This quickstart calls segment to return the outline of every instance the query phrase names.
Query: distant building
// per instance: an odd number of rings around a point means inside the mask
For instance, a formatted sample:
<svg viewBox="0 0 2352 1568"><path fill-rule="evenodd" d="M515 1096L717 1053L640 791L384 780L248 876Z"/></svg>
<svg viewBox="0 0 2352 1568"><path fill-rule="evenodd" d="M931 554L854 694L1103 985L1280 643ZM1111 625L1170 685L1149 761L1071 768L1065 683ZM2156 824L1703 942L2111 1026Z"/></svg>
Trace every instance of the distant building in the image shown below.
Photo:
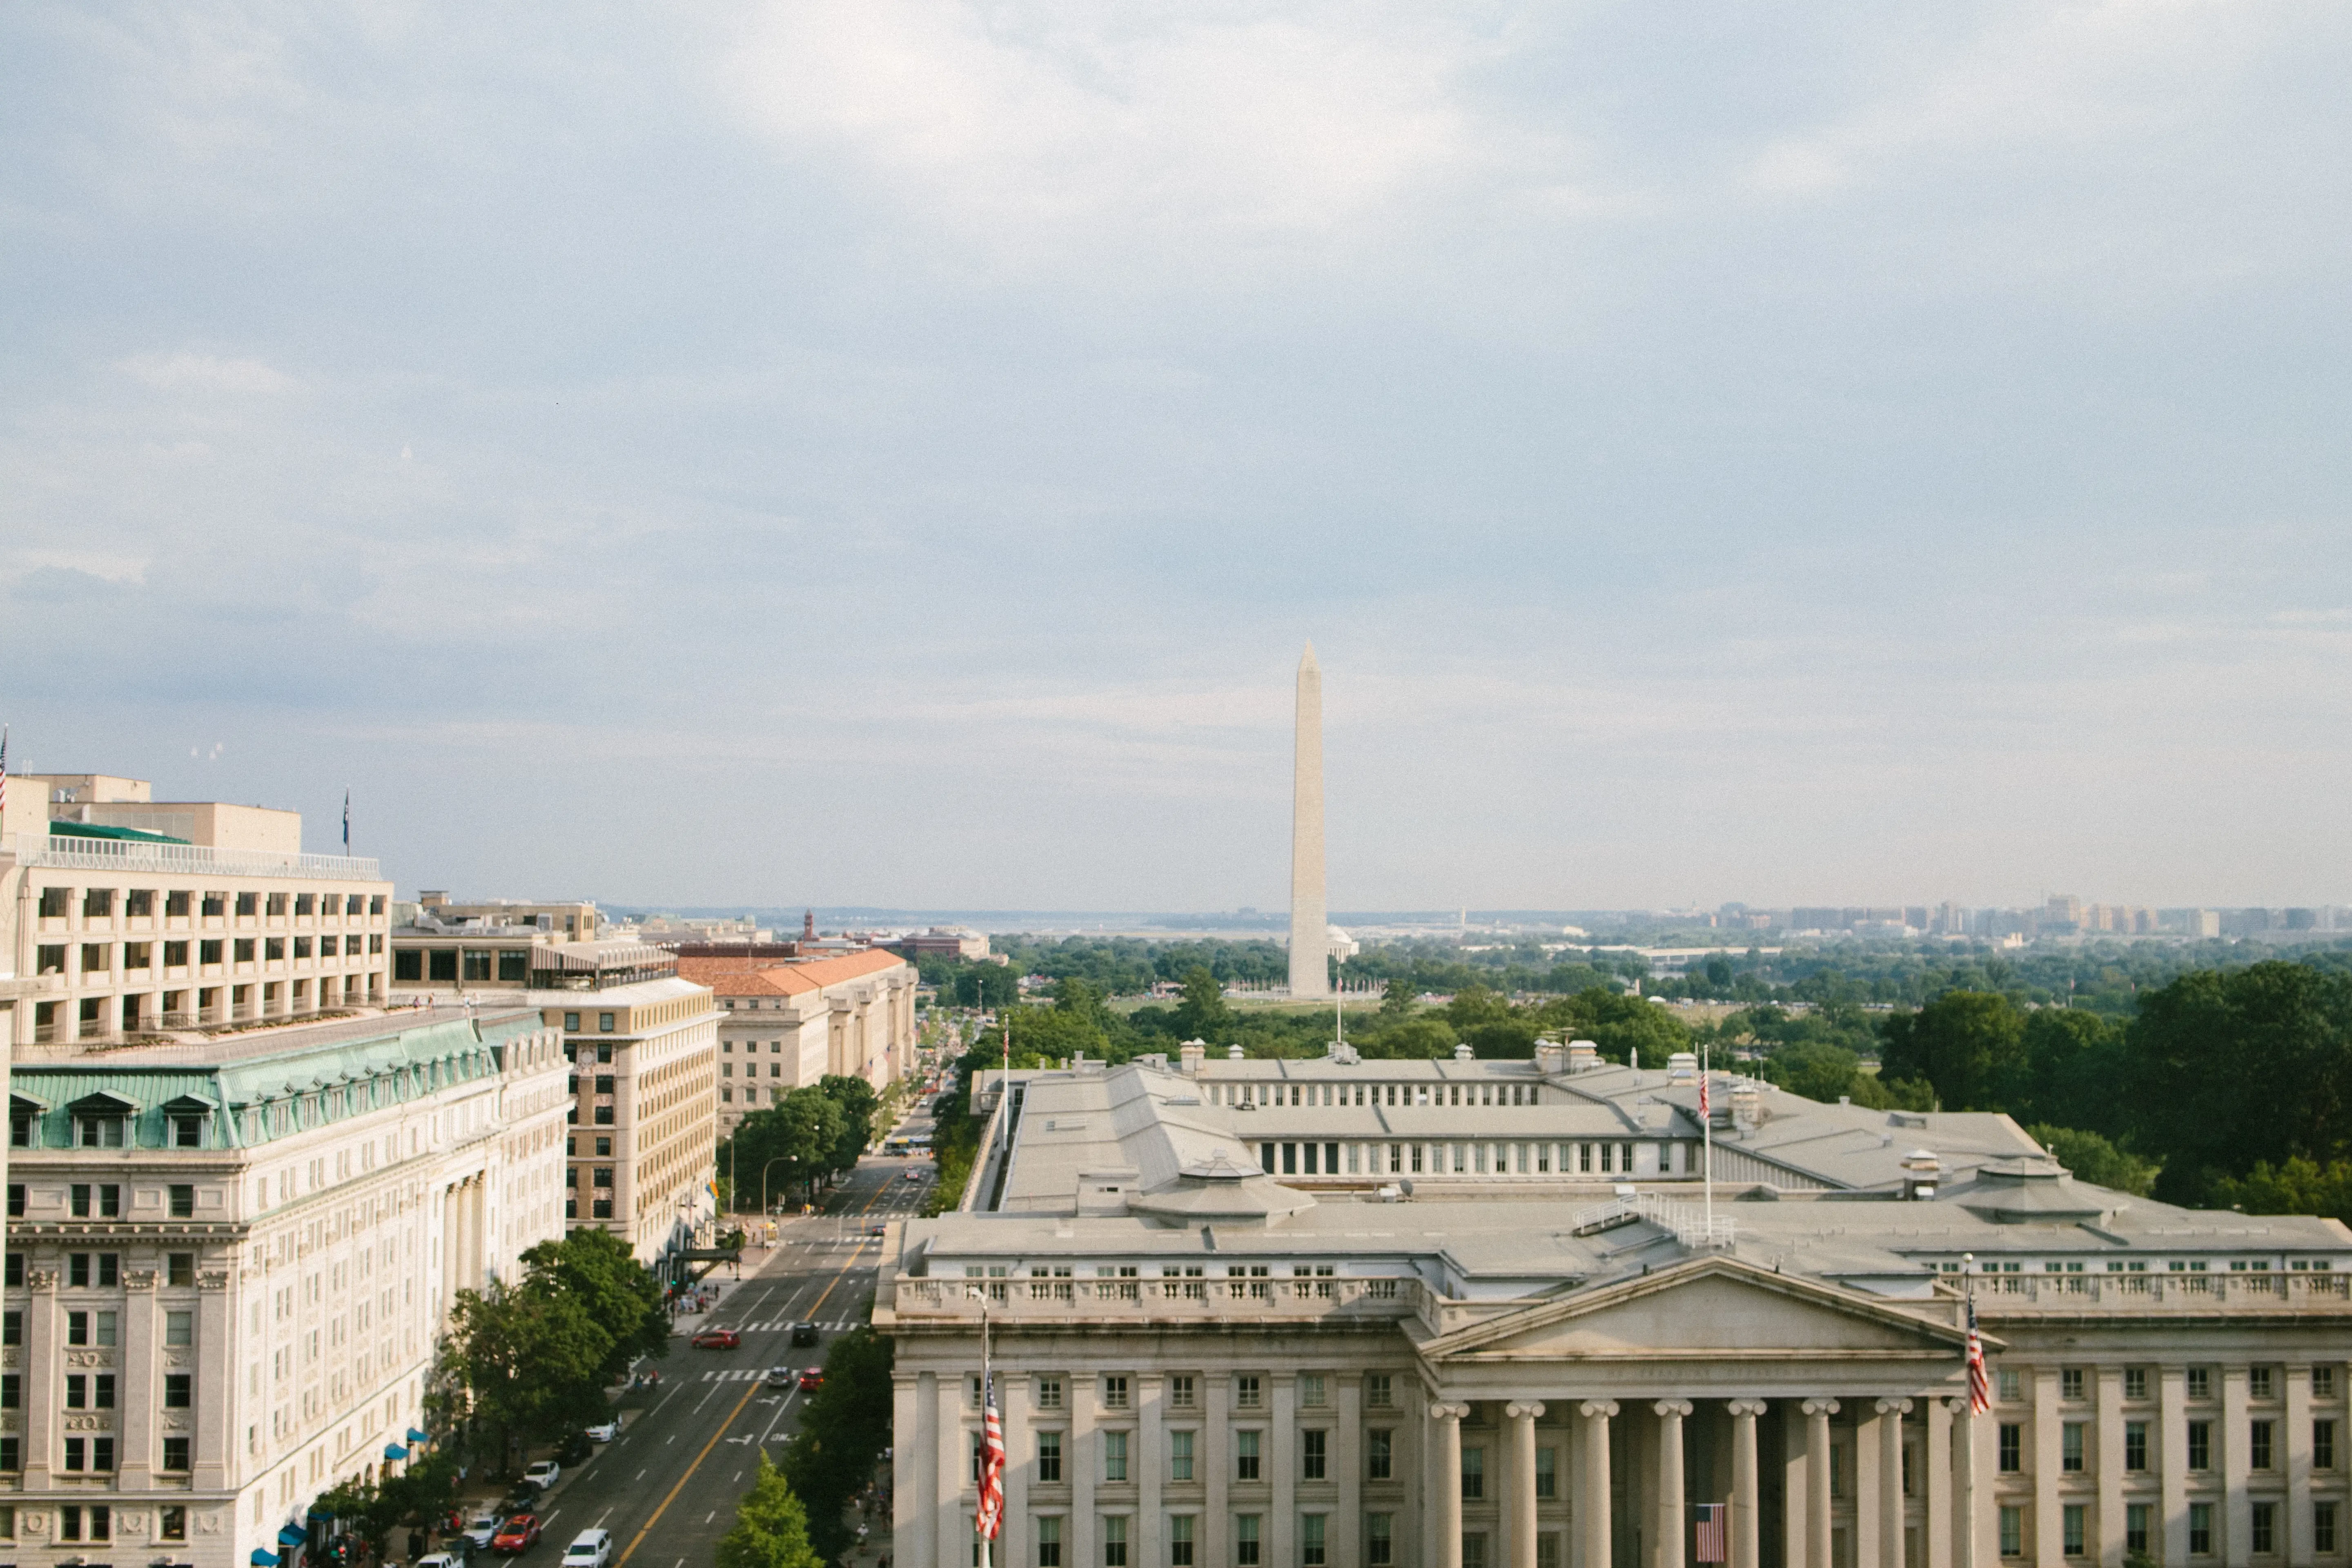
<svg viewBox="0 0 2352 1568"><path fill-rule="evenodd" d="M915 973L898 954L877 949L851 954L781 962L713 957L678 959L679 973L715 993L719 1011L718 1121L722 1138L751 1110L763 1109L830 1074L861 1078L879 1090L906 1072L913 1062Z"/></svg>
<svg viewBox="0 0 2352 1568"><path fill-rule="evenodd" d="M394 996L396 1001L530 1006L562 1034L570 1060L565 1218L573 1226L604 1228L626 1240L638 1258L652 1264L689 1246L716 1211L708 1186L715 1171L718 1011L709 989L679 975L677 955L655 946L626 941L559 942L535 926L472 923L448 927L422 917L418 924L392 932Z"/></svg>
<svg viewBox="0 0 2352 1568"><path fill-rule="evenodd" d="M547 901L496 899L468 902L453 901L445 890L420 890L416 912L446 924L479 922L495 925L532 926L562 941L596 940L606 923L592 900L562 900Z"/></svg>
<svg viewBox="0 0 2352 1568"><path fill-rule="evenodd" d="M9 1010L10 1038L19 1044L134 1040L161 1032L295 1017L384 1000L389 885L372 858L303 854L299 814L215 802L154 802L147 781L97 774L26 774L9 777L0 832L0 973L21 1004Z"/></svg>
<svg viewBox="0 0 2352 1568"><path fill-rule="evenodd" d="M907 958L937 957L976 961L991 957L990 939L985 935L959 928L934 927L924 932L906 934L886 944L903 953Z"/></svg>

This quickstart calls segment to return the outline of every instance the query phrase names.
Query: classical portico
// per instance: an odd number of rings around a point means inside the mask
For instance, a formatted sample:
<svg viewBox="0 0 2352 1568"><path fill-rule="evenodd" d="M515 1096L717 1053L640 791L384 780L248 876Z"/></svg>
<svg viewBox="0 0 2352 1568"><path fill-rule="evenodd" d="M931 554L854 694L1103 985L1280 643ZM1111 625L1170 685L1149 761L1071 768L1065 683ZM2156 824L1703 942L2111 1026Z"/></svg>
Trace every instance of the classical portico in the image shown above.
<svg viewBox="0 0 2352 1568"><path fill-rule="evenodd" d="M1953 1535L1963 1471L1953 1464L1951 1400L1960 1388L1965 1334L1948 1298L1892 1302L1726 1256L1703 1256L1542 1305L1511 1304L1483 1321L1431 1338L1420 1347L1431 1433L1425 1562L1444 1568L1688 1568L1695 1560L1691 1504L1729 1503L1728 1549L1733 1568L1905 1568L1917 1551L1916 1568L1961 1568L1969 1557Z"/></svg>

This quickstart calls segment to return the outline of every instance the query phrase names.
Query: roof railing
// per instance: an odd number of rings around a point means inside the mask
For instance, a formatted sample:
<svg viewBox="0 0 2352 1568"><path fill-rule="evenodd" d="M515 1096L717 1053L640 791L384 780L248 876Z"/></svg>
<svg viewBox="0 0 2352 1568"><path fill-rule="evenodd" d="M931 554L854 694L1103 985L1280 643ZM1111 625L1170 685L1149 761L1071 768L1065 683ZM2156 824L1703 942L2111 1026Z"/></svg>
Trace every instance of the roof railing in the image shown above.
<svg viewBox="0 0 2352 1568"><path fill-rule="evenodd" d="M77 837L41 834L15 835L14 848L18 864L29 867L171 874L262 877L352 881L382 881L377 858L222 848L205 846Z"/></svg>

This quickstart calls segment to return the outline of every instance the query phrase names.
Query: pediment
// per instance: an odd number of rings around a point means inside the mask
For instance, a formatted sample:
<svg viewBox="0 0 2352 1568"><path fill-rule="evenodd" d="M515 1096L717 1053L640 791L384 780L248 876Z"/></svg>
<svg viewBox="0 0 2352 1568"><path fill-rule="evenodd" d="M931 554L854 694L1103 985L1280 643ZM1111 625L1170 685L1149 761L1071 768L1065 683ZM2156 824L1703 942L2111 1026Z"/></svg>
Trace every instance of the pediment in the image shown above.
<svg viewBox="0 0 2352 1568"><path fill-rule="evenodd" d="M1965 1348L1965 1330L1896 1304L1721 1258L1696 1260L1641 1278L1551 1300L1440 1337L1423 1346L1428 1360L1736 1359L1751 1362L1780 1359L1949 1357Z"/></svg>

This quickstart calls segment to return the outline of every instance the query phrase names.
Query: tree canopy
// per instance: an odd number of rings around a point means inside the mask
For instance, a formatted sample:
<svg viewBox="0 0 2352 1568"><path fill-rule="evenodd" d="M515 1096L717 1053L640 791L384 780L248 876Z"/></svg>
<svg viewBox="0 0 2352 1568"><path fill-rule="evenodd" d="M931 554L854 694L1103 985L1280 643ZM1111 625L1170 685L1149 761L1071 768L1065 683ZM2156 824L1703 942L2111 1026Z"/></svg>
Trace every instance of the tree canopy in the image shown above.
<svg viewBox="0 0 2352 1568"><path fill-rule="evenodd" d="M823 1568L824 1560L812 1545L807 1512L784 1476L761 1449L754 1485L738 1504L734 1523L715 1547L716 1568Z"/></svg>

